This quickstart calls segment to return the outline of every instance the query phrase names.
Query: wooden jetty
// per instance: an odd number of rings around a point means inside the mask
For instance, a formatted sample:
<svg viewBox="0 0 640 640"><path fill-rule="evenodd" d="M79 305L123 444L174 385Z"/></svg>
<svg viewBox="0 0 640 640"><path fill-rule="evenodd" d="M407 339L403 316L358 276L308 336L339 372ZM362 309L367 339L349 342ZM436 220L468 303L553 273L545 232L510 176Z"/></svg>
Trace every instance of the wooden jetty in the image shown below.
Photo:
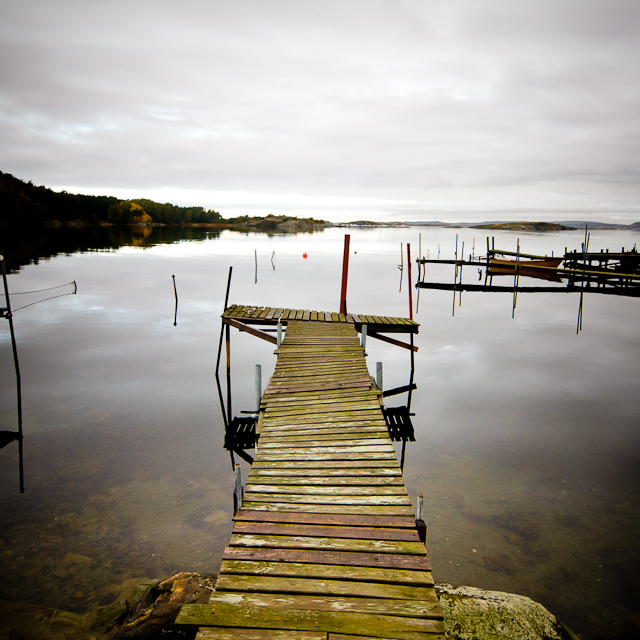
<svg viewBox="0 0 640 640"><path fill-rule="evenodd" d="M426 532L414 513L382 412L381 395L368 372L356 325L363 322L363 316L319 318L317 312L304 312L302 318L283 318L285 311L243 307L225 311L224 319L261 317L273 321L276 315L289 324L278 354L276 369L262 398L255 458L235 521L229 546L225 549L216 587L208 604L183 606L176 623L199 626L198 640L358 640L375 639L424 640L444 638L443 614L437 599L425 544ZM417 323L391 321L388 326L403 326L405 331L417 332ZM375 325L387 326L378 316Z"/></svg>

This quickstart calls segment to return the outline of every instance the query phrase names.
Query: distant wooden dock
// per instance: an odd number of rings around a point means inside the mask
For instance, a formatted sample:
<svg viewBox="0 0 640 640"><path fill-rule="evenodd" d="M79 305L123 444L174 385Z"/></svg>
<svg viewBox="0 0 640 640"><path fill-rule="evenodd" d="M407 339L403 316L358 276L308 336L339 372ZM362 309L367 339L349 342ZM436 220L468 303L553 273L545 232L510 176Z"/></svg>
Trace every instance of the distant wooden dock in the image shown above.
<svg viewBox="0 0 640 640"><path fill-rule="evenodd" d="M223 320L258 317L273 322L276 315L289 326L279 350L276 368L262 399L257 450L229 544L225 550L217 584L209 604L184 606L176 623L199 626L198 639L289 640L444 639L443 615L435 593L431 568L382 412L381 394L370 377L355 325L368 321L360 315L330 320L316 312L304 312L302 318L283 317L285 309L243 307L225 311ZM417 332L418 324L385 318L390 326L403 324L406 331ZM375 325L387 326L378 315Z"/></svg>

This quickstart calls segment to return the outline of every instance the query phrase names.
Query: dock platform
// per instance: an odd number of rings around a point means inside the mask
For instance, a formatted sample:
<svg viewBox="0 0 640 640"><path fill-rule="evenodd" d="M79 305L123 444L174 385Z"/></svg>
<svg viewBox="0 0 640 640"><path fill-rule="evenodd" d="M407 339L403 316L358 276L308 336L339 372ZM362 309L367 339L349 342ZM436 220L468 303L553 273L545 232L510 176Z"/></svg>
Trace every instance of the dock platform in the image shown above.
<svg viewBox="0 0 640 640"><path fill-rule="evenodd" d="M216 587L208 604L184 605L176 622L199 626L197 640L367 640L444 640L443 614L436 596L429 562L382 411L381 394L370 377L354 322L313 321L290 319L273 375L263 395L259 423L259 440L240 509L235 515L231 539L224 553Z"/></svg>
<svg viewBox="0 0 640 640"><path fill-rule="evenodd" d="M353 325L360 332L362 325L366 324L370 332L376 331L385 332L417 333L419 329L419 323L407 318L359 314L351 314L270 307L262 307L246 305L230 305L224 312L222 318L235 320L249 324L276 325L279 321L285 326L291 322L336 323Z"/></svg>

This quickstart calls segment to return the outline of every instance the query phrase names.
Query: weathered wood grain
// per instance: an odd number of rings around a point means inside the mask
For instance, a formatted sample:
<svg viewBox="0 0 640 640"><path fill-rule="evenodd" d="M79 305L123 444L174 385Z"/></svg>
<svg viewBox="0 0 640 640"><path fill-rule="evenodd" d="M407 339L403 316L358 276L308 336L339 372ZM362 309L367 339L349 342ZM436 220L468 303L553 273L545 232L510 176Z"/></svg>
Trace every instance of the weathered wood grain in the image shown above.
<svg viewBox="0 0 640 640"><path fill-rule="evenodd" d="M355 594L360 594L359 585L355 584L347 588L347 584L360 582L383 583L388 587L395 585L404 585L412 588L409 592L392 590L384 593L396 594L388 597L412 597L414 587L434 587L433 575L428 571L420 571L371 567L319 564L288 562L267 562L247 560L223 560L220 570L220 576L241 575L247 575L257 579L266 576L271 576L289 578L317 578L323 580L338 580L345 584L344 594L350 593L349 589L353 589Z"/></svg>
<svg viewBox="0 0 640 640"><path fill-rule="evenodd" d="M377 596L371 597L351 597L332 594L330 598L307 595L257 592L251 593L231 593L217 591L211 595L210 604L215 606L220 603L253 607L268 607L272 609L285 609L363 613L384 616L392 616L441 620L443 616L437 602L431 601L386 598ZM382 593L384 588L379 585L375 585L378 592Z"/></svg>
<svg viewBox="0 0 640 640"><path fill-rule="evenodd" d="M393 528L373 527L338 526L307 524L264 523L236 521L233 530L233 534L262 534L276 536L294 536L357 539L420 542L417 530Z"/></svg>
<svg viewBox="0 0 640 640"><path fill-rule="evenodd" d="M414 517L396 516L366 515L362 514L356 515L325 514L307 513L269 513L252 511L241 509L234 516L235 522L266 522L292 524L310 524L340 526L415 529L416 523Z"/></svg>
<svg viewBox="0 0 640 640"><path fill-rule="evenodd" d="M333 597L345 597L354 596L381 599L395 599L428 602L435 606L438 602L436 592L433 586L426 586L391 584L379 581L360 581L328 579L328 577L302 577L298 575L287 577L282 576L229 574L220 574L216 587L216 592L252 592L286 594L325 595ZM380 574L393 571L367 568ZM344 575L349 575L349 567L341 567ZM352 569L351 574L361 573L361 567ZM296 565L302 567L306 565Z"/></svg>
<svg viewBox="0 0 640 640"><path fill-rule="evenodd" d="M231 537L229 546L234 547L287 549L305 549L373 553L392 553L396 554L422 556L426 554L424 544L420 542L410 542L394 540L377 540L321 537L311 536L252 534L235 533Z"/></svg>
<svg viewBox="0 0 640 640"><path fill-rule="evenodd" d="M337 476L333 475L328 477L324 476L301 476L297 477L285 476L267 476L261 475L257 472L251 472L246 482L251 485L262 484L297 486L333 486L337 487L352 486L395 486L402 487L402 492L406 491L402 479L398 476L367 476L363 477L355 476Z"/></svg>
<svg viewBox="0 0 640 640"><path fill-rule="evenodd" d="M251 607L218 602L215 606L192 604L183 606L177 621L181 624L196 624L202 626L242 627L270 629L286 629L306 631L314 631L321 629L328 632L353 634L355 633L386 637L395 640L424 640L429 632L444 633L444 626L441 620L387 616L348 612L287 609L274 609L267 607Z"/></svg>
<svg viewBox="0 0 640 640"><path fill-rule="evenodd" d="M343 565L367 567L431 571L431 567L426 555L409 555L386 553L348 552L325 550L255 548L235 547L226 547L222 559L235 560L247 560L277 562L292 562L318 564Z"/></svg>
<svg viewBox="0 0 640 640"><path fill-rule="evenodd" d="M278 494L287 495L299 495L332 496L340 498L343 496L374 496L378 497L395 495L398 496L406 496L406 490L403 486L388 486L384 485L376 486L360 486L356 485L344 486L331 486L315 485L311 486L303 485L292 485L260 484L248 483L246 486L246 493Z"/></svg>
<svg viewBox="0 0 640 640"><path fill-rule="evenodd" d="M259 493L248 490L245 494L245 500L248 502L264 502L273 504L300 505L317 505L322 504L332 506L349 506L354 505L367 506L406 506L411 508L411 501L407 495L378 495L370 496L348 495L341 495L337 500L335 496L324 494L319 495L305 494L289 494Z"/></svg>
<svg viewBox="0 0 640 640"><path fill-rule="evenodd" d="M258 511L289 512L298 512L333 514L351 514L356 515L360 514L371 515L387 515L414 516L413 506L394 505L379 505L311 504L284 503L269 501L263 502L259 501L253 502L249 500L245 499L242 504L243 508Z"/></svg>

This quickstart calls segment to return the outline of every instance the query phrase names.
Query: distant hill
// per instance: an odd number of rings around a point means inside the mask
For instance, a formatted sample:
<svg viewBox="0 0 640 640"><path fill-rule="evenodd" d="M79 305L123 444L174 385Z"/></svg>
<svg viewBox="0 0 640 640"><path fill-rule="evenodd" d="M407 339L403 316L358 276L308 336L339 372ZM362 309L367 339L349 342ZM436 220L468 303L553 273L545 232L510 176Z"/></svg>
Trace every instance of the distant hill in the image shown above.
<svg viewBox="0 0 640 640"><path fill-rule="evenodd" d="M50 226L78 226L103 223L118 224L154 224L217 223L223 219L218 212L200 207L181 207L166 203L162 204L145 199L121 201L114 197L104 196L75 195L64 192L59 193L43 186L37 186L19 179L10 174L0 172L0 225L18 227L31 226L35 224L46 224Z"/></svg>
<svg viewBox="0 0 640 640"><path fill-rule="evenodd" d="M574 230L577 227L567 226L559 223L539 222L511 222L509 223L483 224L471 226L471 228L480 229L509 230L542 232L547 231Z"/></svg>

